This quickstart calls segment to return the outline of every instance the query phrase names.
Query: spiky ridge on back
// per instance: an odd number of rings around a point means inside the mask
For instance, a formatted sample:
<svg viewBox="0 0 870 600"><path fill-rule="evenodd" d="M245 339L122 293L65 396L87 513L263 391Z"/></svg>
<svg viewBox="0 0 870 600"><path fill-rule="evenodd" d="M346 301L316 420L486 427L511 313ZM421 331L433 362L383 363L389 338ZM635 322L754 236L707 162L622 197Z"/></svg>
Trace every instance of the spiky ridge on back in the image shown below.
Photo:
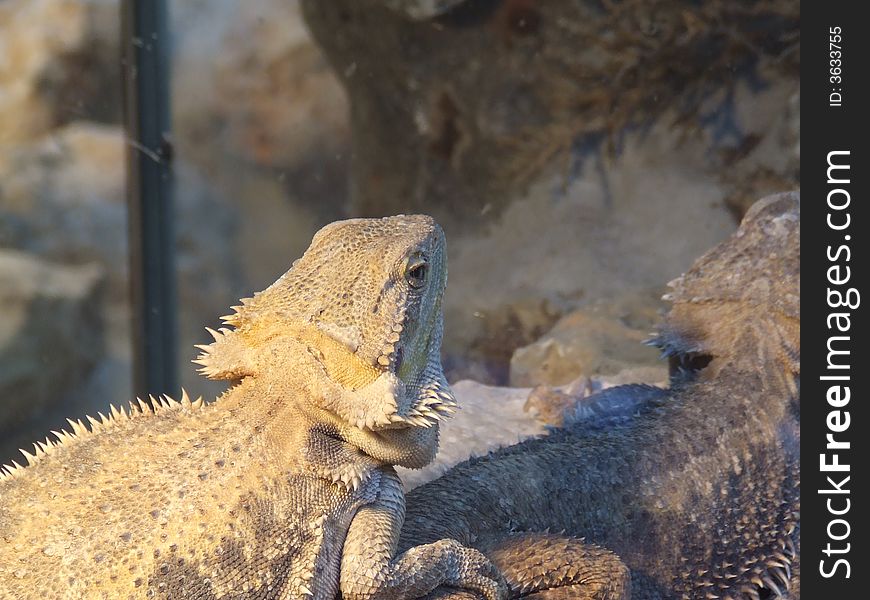
<svg viewBox="0 0 870 600"><path fill-rule="evenodd" d="M107 431L117 427L119 423L133 419L147 418L170 410L199 410L205 405L202 396L192 401L186 391L182 389L181 400L176 400L166 394L158 397L149 396L149 404L140 399L129 402L129 407L109 405L109 416L99 412L97 417L86 415L84 419L67 419L71 430L62 429L51 432L57 440L46 437L44 442L35 441L33 453L20 449L26 460L27 465L21 465L16 461L0 466L0 482L17 477L25 467L34 465L53 452L59 447L77 443L88 436Z"/></svg>

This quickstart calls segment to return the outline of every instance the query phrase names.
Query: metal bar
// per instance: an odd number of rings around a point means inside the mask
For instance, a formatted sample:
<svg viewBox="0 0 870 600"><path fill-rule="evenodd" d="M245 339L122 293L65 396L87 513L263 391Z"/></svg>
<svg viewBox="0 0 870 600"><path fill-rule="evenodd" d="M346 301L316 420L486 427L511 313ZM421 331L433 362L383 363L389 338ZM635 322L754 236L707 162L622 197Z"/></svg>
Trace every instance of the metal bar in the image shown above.
<svg viewBox="0 0 870 600"><path fill-rule="evenodd" d="M150 394L175 393L177 389L173 203L172 148L170 143L169 42L167 31L167 8L165 0L123 0L121 5L122 57L125 121L127 141L127 188L129 219L130 277L135 394L144 399Z"/></svg>

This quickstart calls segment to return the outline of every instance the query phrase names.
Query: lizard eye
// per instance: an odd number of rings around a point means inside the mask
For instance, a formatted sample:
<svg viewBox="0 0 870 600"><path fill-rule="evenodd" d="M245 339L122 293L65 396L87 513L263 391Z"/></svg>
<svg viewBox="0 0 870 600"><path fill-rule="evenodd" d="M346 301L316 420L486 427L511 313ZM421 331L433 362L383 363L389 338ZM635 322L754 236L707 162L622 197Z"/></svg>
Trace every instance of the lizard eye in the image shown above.
<svg viewBox="0 0 870 600"><path fill-rule="evenodd" d="M410 286L415 289L420 289L425 285L428 272L428 263L426 259L422 257L413 257L408 262L406 270L406 279Z"/></svg>

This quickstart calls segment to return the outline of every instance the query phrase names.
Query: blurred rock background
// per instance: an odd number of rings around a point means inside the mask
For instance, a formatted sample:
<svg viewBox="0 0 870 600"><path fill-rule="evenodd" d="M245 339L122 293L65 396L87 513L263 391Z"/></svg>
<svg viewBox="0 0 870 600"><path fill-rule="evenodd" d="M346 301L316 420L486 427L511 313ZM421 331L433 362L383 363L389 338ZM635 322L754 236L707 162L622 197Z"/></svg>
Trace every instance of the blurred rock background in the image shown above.
<svg viewBox="0 0 870 600"><path fill-rule="evenodd" d="M445 364L452 382L463 377L491 385L562 385L581 376L613 376L631 369L653 383L665 377L655 352L641 345L662 310L663 283L680 274L696 257L730 233L748 204L765 194L799 185L799 4L776 0L747 3L634 0L619 3L474 0L439 2L249 0L172 0L173 136L176 145L179 338L182 382L191 393L212 396L222 388L198 377L188 360L229 305L274 281L305 248L315 230L336 218L422 211L436 215L448 233L451 281L446 301ZM118 0L5 0L0 3L0 302L0 463L68 417L131 398L123 133L121 129Z"/></svg>

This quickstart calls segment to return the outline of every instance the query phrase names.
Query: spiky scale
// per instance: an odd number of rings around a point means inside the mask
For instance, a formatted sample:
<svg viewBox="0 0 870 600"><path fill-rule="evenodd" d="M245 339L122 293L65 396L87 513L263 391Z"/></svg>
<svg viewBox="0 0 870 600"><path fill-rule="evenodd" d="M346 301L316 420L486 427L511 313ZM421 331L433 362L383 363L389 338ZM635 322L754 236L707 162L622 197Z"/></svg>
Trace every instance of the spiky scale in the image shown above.
<svg viewBox="0 0 870 600"><path fill-rule="evenodd" d="M100 431L102 427L101 421L89 415L86 415L86 420L90 423L91 427L91 431L94 432Z"/></svg>
<svg viewBox="0 0 870 600"><path fill-rule="evenodd" d="M19 452L24 456L26 460L28 465L31 465L36 463L37 457L23 449L19 449Z"/></svg>
<svg viewBox="0 0 870 600"><path fill-rule="evenodd" d="M63 442L69 435L66 431L62 430L59 431L55 430L51 430L50 433L55 436L58 440L58 443L63 443Z"/></svg>

